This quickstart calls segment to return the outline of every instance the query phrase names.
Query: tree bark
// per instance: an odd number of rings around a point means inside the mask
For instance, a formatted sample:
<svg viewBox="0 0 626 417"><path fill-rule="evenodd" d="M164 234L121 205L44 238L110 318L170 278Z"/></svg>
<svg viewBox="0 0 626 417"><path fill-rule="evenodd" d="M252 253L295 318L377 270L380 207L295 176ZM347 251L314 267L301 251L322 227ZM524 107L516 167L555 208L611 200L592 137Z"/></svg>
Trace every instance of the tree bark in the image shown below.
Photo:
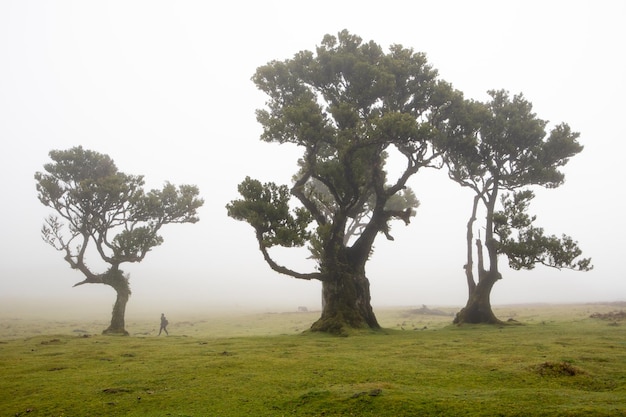
<svg viewBox="0 0 626 417"><path fill-rule="evenodd" d="M473 225L476 220L476 216L478 204L480 200L480 195L475 195L472 208L472 214L467 224L466 240L467 250L467 258L466 263L464 266L465 273L468 286L468 299L470 298L475 290L476 286L473 273L473 252L472 248L473 234Z"/></svg>
<svg viewBox="0 0 626 417"><path fill-rule="evenodd" d="M366 276L364 267L366 258L356 256L351 259L345 255L340 263L335 257L333 261L327 260L322 266L323 275L322 284L322 315L311 327L312 331L326 332L339 335L346 335L350 329L381 329L372 308L369 281Z"/></svg>
<svg viewBox="0 0 626 417"><path fill-rule="evenodd" d="M322 302L323 308L321 317L311 326L311 330L341 335L346 334L349 329L380 329L371 305L369 282L365 274L342 274L329 281L322 281Z"/></svg>
<svg viewBox="0 0 626 417"><path fill-rule="evenodd" d="M495 272L482 271L482 276L469 298L466 305L456 316L453 322L456 324L476 324L480 323L487 324L503 324L495 315L492 310L490 299L491 290L493 286L501 277L499 273Z"/></svg>
<svg viewBox="0 0 626 417"><path fill-rule="evenodd" d="M113 307L111 322L109 327L103 331L103 334L112 335L121 335L128 336L129 334L125 329L125 311L127 303L131 294L130 286L126 277L124 277L122 271L116 269L114 270L109 270L103 277L103 283L112 287L116 292L116 301Z"/></svg>
<svg viewBox="0 0 626 417"><path fill-rule="evenodd" d="M469 295L466 305L456 316L453 323L458 324L470 323L475 324L481 323L488 324L503 324L492 311L490 296L493 285L502 277L498 269L498 261L497 244L493 235L493 219L498 191L498 186L493 186L486 201L486 212L485 245L487 249L489 269L485 268L483 245L480 239L476 239L478 283L474 282L471 272L471 241L472 235L470 227L475 219L477 206L481 196L477 195L474 199L472 216L468 224L467 240L468 250L468 261L465 266L466 276L469 288Z"/></svg>

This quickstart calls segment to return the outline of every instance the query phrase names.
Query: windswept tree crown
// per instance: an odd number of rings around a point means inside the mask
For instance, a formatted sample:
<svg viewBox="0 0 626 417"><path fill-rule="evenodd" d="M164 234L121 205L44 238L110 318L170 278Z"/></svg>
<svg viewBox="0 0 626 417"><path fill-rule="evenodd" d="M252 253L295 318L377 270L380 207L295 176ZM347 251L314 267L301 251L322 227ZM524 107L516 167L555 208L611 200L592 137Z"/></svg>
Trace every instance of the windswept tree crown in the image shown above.
<svg viewBox="0 0 626 417"><path fill-rule="evenodd" d="M120 172L111 157L78 146L67 150L54 150L50 152L51 163L44 165L45 173L39 171L35 175L38 197L41 203L56 210L57 215L49 217L42 229L43 239L57 249L65 252L65 259L73 268L80 269L87 277L86 283L98 278L96 273L91 272L83 260L90 241L94 245L102 259L116 269L121 263L142 261L148 251L164 242L158 231L163 225L171 223L194 223L198 221L197 210L204 203L198 196L197 186L183 185L177 187L167 182L161 190L144 191L144 176L130 175Z"/></svg>
<svg viewBox="0 0 626 417"><path fill-rule="evenodd" d="M506 90L492 90L488 92L492 100L486 103L466 101L464 110L453 114L458 134L443 136L438 143L445 156L451 179L480 193L490 192L495 189L514 190L524 186L537 185L552 188L560 186L564 180L564 174L559 170L573 157L584 149L577 141L579 133L571 131L570 126L564 123L555 126L550 132L546 132L547 121L538 118L532 110L532 105L521 93L511 97Z"/></svg>
<svg viewBox="0 0 626 417"><path fill-rule="evenodd" d="M418 202L405 183L420 168L431 164L437 158L429 142L442 133L437 127L443 127L447 109L458 96L446 83L437 80L437 72L427 62L425 55L398 45L392 45L387 53L374 42L364 43L361 38L343 30L336 36L326 35L315 51L300 51L292 59L271 62L257 69L252 81L269 97L266 108L257 111L257 119L263 128L261 139L268 142L291 143L303 148L303 155L299 162L300 169L289 192L302 204L291 216L287 214L289 199L285 189L271 183L263 184L248 178L239 186L243 199L233 201L227 206L230 217L249 222L256 230L262 251L273 245L293 246L295 236L302 237L308 223L313 221L317 224L309 238L310 247L315 258L322 259L333 247L345 245L346 232L356 236L349 249L353 255L365 259L369 256L375 236L382 231L389 239L390 220L400 219L408 223ZM399 176L390 178L385 164L391 152L403 158ZM258 190L255 198L245 191ZM294 233L285 233L285 228L292 228Z"/></svg>

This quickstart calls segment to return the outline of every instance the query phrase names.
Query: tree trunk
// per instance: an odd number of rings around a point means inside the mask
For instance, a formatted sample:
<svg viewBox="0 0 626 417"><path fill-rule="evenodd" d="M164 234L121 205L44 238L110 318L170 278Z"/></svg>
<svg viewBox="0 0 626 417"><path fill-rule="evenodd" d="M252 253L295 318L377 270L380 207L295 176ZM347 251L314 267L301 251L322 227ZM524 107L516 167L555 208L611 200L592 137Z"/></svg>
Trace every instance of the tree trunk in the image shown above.
<svg viewBox="0 0 626 417"><path fill-rule="evenodd" d="M502 324L502 322L496 317L491 308L490 295L493 286L501 277L498 272L483 272L481 278L469 297L466 305L456 316L454 320L454 324L462 324L469 323L476 324L480 323L487 324Z"/></svg>
<svg viewBox="0 0 626 417"><path fill-rule="evenodd" d="M369 281L362 270L359 272L345 272L332 274L331 279L322 282L322 315L311 327L312 331L326 332L339 335L345 335L349 329L380 329L371 305Z"/></svg>
<svg viewBox="0 0 626 417"><path fill-rule="evenodd" d="M128 336L129 334L125 329L125 311L127 303L131 294L130 287L127 279L120 270L110 270L103 276L103 283L111 286L116 292L117 297L112 312L112 316L110 326L102 333L109 335L121 335Z"/></svg>
<svg viewBox="0 0 626 417"><path fill-rule="evenodd" d="M483 254L483 246L480 238L476 240L478 283L474 282L471 270L472 261L471 242L473 235L471 231L472 224L475 220L477 206L481 196L475 196L473 204L472 215L468 224L467 239L468 261L465 267L469 290L469 297L466 305L456 316L453 322L457 324L471 323L476 324L480 323L487 324L503 324L492 311L490 297L493 286L502 277L498 269L498 262L497 243L493 236L494 225L493 220L496 200L498 193L498 187L494 185L488 196L486 207L487 211L486 215L485 244L488 253L489 269L486 269Z"/></svg>

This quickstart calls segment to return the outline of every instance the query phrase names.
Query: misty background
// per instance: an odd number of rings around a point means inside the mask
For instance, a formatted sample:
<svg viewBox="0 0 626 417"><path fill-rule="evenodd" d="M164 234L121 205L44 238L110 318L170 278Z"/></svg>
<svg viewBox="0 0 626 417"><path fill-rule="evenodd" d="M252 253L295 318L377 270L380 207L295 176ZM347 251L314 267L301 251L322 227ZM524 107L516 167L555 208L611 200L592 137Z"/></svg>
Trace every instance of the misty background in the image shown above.
<svg viewBox="0 0 626 417"><path fill-rule="evenodd" d="M298 306L320 309L321 284L275 274L264 262L250 225L227 218L225 204L238 197L237 185L247 175L260 180L289 184L301 152L295 146L267 144L258 140L261 130L254 113L266 100L250 80L256 68L270 61L288 59L301 50L314 50L325 34L345 30L385 47L397 43L426 54L431 65L468 98L487 100L487 89L507 89L511 94L524 93L540 119L550 120L548 128L565 121L586 148L565 166L566 183L555 190L538 189L530 210L548 234L571 234L596 267L590 272L559 271L539 266L533 271L510 271L501 257L503 278L492 291L492 304L614 301L626 299L626 283L623 270L625 219L624 129L626 56L624 51L626 3L610 1L386 1L246 2L162 1L65 1L3 0L0 5L0 165L3 187L0 217L3 226L0 241L0 315L48 316L52 314L109 318L115 291L104 285L71 286L84 278L63 260L63 256L41 240L40 229L50 211L37 200L33 175L49 162L48 151L79 146L112 156L121 172L145 175L146 189L159 188L166 182L197 185L205 202L196 225L171 225L162 229L165 241L139 264L125 265L133 292L126 315L167 313L258 310L296 310ZM471 213L472 193L448 179L445 170L422 170L409 182L421 203L410 225L392 224L393 243L379 235L366 271L371 284L372 306L465 305L467 291L464 273L466 223ZM279 263L304 273L314 269L305 249L275 250Z"/></svg>

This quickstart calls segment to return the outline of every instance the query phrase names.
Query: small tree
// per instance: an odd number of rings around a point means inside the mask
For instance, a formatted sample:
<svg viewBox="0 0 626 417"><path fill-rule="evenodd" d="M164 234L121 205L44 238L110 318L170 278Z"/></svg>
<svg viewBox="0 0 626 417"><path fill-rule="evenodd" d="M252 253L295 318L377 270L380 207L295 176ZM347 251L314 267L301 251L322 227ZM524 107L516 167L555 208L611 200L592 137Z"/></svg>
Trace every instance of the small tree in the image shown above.
<svg viewBox="0 0 626 417"><path fill-rule="evenodd" d="M84 149L80 146L67 150L54 150L49 153L52 163L44 165L45 173L39 172L35 174L38 197L42 204L55 210L58 215L50 215L41 231L44 241L65 254L64 259L72 268L80 271L86 278L73 286L93 283L109 285L116 291L117 297L113 308L111 324L103 333L108 334L128 334L125 329L125 308L131 293L128 278L119 267L123 263L141 262L149 251L163 242L159 232L162 226L171 223L194 223L198 221L196 211L203 205L203 200L198 197L198 188L190 185L175 186L168 183L160 190L143 191L144 181L142 176L127 175L119 171L110 156ZM86 257L91 244L101 259L110 266L104 273L96 273L86 264Z"/></svg>
<svg viewBox="0 0 626 417"><path fill-rule="evenodd" d="M579 134L572 132L567 124L557 125L546 138L545 128L547 123L532 113L532 106L521 94L510 98L506 91L490 91L491 100L488 104L466 101L463 110L454 112L453 133L438 142L451 179L475 192L470 219L467 224L467 261L464 267L469 291L467 304L456 316L455 323L499 323L491 308L490 296L493 285L502 277L498 267L498 255L506 255L513 269L531 269L537 263L557 268L567 268L585 271L591 268L589 259L577 259L581 252L576 242L566 235L561 238L544 235L543 229L533 226L534 218L527 215L528 204L535 195L524 187L536 185L554 189L564 182L564 174L558 170L583 148L577 141ZM480 202L485 209L484 242L479 238L474 241L473 229ZM476 246L478 280L473 277L473 246L475 242ZM483 259L483 248L487 250L488 266ZM497 211L498 200L502 204L503 210ZM503 191L508 193L501 197Z"/></svg>
<svg viewBox="0 0 626 417"><path fill-rule="evenodd" d="M262 139L268 142L291 143L303 148L299 171L291 188L246 178L238 187L242 198L227 205L228 216L248 222L255 230L260 249L266 262L275 271L299 279L315 279L322 282L322 316L311 329L340 334L349 328L379 328L378 323L371 306L369 282L365 274L365 265L371 254L375 237L381 232L390 239L390 222L396 218L408 223L418 202L406 186L407 180L421 168L429 165L435 157L429 142L436 133L436 126L449 97L450 86L436 80L436 72L427 63L424 55L395 44L387 54L374 42L364 43L360 38L343 31L337 36L326 35L316 52L304 51L283 62L274 61L258 69L252 80L269 96L268 108L257 112L257 118L263 127ZM307 244L318 265L317 272L301 273L279 265L271 256L269 249L274 246L302 246ZM404 159L403 171L391 180L385 165L390 151Z"/></svg>

